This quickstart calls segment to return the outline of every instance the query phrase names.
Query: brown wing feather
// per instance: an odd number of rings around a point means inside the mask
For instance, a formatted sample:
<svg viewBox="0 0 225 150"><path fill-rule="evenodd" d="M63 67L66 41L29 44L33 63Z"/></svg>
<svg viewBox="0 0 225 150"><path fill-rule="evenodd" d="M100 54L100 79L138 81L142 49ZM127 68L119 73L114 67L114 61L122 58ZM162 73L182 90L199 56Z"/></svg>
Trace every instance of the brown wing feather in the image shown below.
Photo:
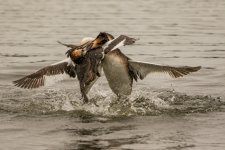
<svg viewBox="0 0 225 150"><path fill-rule="evenodd" d="M74 66L70 65L68 65L68 62L63 62L58 64L45 67L41 69L36 72L22 78L18 80L14 81L13 80L14 85L22 88L32 89L33 88L37 88L45 85L45 76L51 76L61 74L67 73L66 74L70 75L70 77L75 77L76 75L74 68Z"/></svg>
<svg viewBox="0 0 225 150"><path fill-rule="evenodd" d="M132 72L137 75L140 79L144 79L149 73L159 72L164 73L168 73L170 76L175 78L182 77L192 72L195 72L201 69L201 66L194 67L186 66L179 67L167 66L152 64L143 62L139 62L131 60L129 60L129 67Z"/></svg>

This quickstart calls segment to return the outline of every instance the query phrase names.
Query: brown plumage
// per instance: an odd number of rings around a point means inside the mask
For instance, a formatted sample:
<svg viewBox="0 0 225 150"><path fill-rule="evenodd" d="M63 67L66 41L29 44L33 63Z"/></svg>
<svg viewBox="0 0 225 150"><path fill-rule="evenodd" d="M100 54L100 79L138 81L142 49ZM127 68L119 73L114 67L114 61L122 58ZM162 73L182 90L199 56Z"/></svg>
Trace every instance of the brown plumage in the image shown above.
<svg viewBox="0 0 225 150"><path fill-rule="evenodd" d="M78 64L77 64L75 68L79 82L80 86L80 89L85 103L89 101L88 100L87 94L89 90L88 90L92 84L91 84L96 78L100 77L100 73L98 68L99 68L100 63L103 56L102 53L102 48L101 47L88 51L86 55L85 54L83 61Z"/></svg>
<svg viewBox="0 0 225 150"><path fill-rule="evenodd" d="M51 76L55 75L62 74L66 73L67 74L71 77L75 78L76 74L74 67L70 65L68 65L68 62L64 62L57 64L48 66L41 69L36 72L22 78L18 80L14 81L13 80L14 85L22 88L32 89L33 88L37 88L45 85L45 83L44 81L46 76Z"/></svg>
<svg viewBox="0 0 225 150"><path fill-rule="evenodd" d="M201 66L194 67L186 66L176 67L172 66L168 66L152 64L144 62L140 62L129 59L128 61L129 63L129 69L132 70L133 73L137 75L137 77L141 79L142 81L148 74L153 73L168 73L171 77L175 78L182 77L191 73L191 72L195 72L201 69Z"/></svg>

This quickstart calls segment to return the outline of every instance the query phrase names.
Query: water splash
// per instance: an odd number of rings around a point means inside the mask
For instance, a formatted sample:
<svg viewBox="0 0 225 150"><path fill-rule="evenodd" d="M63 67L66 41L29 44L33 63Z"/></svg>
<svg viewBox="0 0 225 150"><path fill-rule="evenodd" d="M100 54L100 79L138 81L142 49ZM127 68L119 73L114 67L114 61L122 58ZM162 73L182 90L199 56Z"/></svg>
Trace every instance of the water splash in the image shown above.
<svg viewBox="0 0 225 150"><path fill-rule="evenodd" d="M171 114L180 115L178 114L198 113L202 113L210 111L217 111L223 109L225 102L219 97L204 96L198 95L193 96L169 90L162 90L142 89L134 90L132 94L128 97L121 97L119 98L111 93L111 91L106 91L102 92L98 90L92 91L89 96L93 97L88 104L83 104L80 94L71 89L59 90L61 89L49 89L44 91L42 90L36 91L36 93L30 92L25 92L12 90L7 96L3 97L2 96L3 100L0 104L0 110L2 111L17 112L45 114L61 112L67 114L67 113L71 114L75 113L82 116L92 116L115 117L126 116L149 115Z"/></svg>

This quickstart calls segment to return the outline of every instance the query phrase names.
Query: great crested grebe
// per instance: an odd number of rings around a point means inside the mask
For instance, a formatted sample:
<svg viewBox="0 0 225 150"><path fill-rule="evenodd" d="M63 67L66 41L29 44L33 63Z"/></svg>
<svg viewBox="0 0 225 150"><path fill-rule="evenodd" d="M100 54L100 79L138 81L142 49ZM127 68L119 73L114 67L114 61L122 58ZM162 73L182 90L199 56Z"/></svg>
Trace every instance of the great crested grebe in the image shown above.
<svg viewBox="0 0 225 150"><path fill-rule="evenodd" d="M178 67L159 65L153 64L146 62L142 62L133 60L129 58L125 55L118 49L117 50L111 51L106 55L105 56L103 61L102 62L104 73L108 81L110 87L114 93L118 96L126 95L130 95L132 90L133 80L137 81L139 79L143 80L148 74L153 73L168 73L171 77L175 78L182 77L185 75L189 74L189 73L198 71L198 70L202 68L200 66L194 67L186 66Z"/></svg>

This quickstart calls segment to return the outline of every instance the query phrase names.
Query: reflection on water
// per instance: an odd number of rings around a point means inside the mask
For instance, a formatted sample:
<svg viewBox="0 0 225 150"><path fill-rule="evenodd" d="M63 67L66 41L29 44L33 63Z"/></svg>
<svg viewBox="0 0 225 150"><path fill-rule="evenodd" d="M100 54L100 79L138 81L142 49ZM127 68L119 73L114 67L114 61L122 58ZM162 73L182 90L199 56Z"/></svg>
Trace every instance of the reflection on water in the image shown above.
<svg viewBox="0 0 225 150"><path fill-rule="evenodd" d="M91 1L71 0L66 1L54 0L45 1L11 0L6 1L0 0L0 84L0 149L27 149L31 150L52 149L161 149L169 150L192 149L200 150L224 149L225 145L224 114L225 67L224 63L225 53L225 27L224 0L200 0L196 1L190 0L150 0L132 1L126 0L122 1L116 0L112 1L96 0ZM161 64L177 65L202 66L200 71L183 78L174 80L158 77L149 77L143 81L135 83L132 95L126 99L118 99L111 91L104 76L95 84L89 95L91 102L87 105L83 105L80 100L79 86L77 81L68 80L53 86L32 90L26 90L13 87L11 82L42 67L66 58L64 54L66 50L55 41L62 41L68 43L78 43L83 36L95 36L101 31L105 31L115 35L124 34L141 39L135 45L123 48L123 52L133 59Z"/></svg>

